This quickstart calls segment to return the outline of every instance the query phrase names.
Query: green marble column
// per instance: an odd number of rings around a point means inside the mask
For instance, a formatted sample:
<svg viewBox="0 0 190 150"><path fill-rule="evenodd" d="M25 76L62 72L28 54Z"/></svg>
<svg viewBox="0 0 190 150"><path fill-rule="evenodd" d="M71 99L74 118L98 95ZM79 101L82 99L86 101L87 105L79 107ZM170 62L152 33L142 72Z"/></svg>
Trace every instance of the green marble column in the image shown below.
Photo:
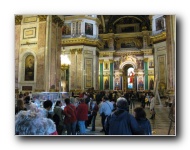
<svg viewBox="0 0 190 150"><path fill-rule="evenodd" d="M109 83L110 87L110 90L113 90L113 60L110 60L110 85Z"/></svg>

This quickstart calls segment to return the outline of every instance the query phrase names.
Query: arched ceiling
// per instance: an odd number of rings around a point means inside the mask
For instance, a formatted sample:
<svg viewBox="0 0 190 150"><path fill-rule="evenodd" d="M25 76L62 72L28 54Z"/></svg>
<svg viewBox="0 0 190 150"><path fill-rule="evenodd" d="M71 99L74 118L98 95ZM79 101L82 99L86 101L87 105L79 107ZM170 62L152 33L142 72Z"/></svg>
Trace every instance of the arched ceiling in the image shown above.
<svg viewBox="0 0 190 150"><path fill-rule="evenodd" d="M149 15L98 15L98 17L101 22L100 26L99 27L101 32L102 30L102 33L107 33L111 32L115 33L116 31L116 25L121 24L139 24L140 30L140 31L143 29L141 28L146 26L147 30L151 31L151 26L150 19Z"/></svg>

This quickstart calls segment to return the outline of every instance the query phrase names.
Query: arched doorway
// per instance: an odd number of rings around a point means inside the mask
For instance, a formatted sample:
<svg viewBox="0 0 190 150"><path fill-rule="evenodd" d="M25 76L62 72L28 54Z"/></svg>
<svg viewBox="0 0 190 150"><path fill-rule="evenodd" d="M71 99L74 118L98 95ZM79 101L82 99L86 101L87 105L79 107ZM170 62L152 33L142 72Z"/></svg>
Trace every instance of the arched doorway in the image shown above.
<svg viewBox="0 0 190 150"><path fill-rule="evenodd" d="M135 87L135 76L134 67L130 64L126 64L123 68L123 89L126 90L131 90L135 89L136 85Z"/></svg>
<svg viewBox="0 0 190 150"><path fill-rule="evenodd" d="M135 90L137 88L136 83L136 73L135 73L137 69L137 63L136 58L135 56L131 56L127 55L129 56L124 56L122 57L122 61L119 66L120 73L122 77L122 90L126 91L127 90Z"/></svg>

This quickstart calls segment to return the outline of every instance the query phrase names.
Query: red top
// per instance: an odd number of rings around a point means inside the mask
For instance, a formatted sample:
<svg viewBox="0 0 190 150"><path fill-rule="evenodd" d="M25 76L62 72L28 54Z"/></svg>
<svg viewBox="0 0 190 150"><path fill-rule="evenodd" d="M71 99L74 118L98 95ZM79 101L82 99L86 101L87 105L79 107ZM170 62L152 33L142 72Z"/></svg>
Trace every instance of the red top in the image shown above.
<svg viewBox="0 0 190 150"><path fill-rule="evenodd" d="M85 102L81 102L78 106L77 109L76 113L77 111L77 120L79 121L83 121L88 120L88 106Z"/></svg>
<svg viewBox="0 0 190 150"><path fill-rule="evenodd" d="M63 113L65 115L64 122L65 124L69 124L74 122L77 121L76 114L76 108L73 104L69 104L64 108Z"/></svg>

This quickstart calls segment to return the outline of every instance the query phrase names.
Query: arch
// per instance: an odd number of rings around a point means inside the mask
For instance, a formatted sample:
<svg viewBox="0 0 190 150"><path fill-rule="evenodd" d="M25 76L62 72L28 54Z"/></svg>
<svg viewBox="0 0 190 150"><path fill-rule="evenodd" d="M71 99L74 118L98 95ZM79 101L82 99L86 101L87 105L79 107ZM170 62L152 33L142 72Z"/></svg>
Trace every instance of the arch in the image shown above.
<svg viewBox="0 0 190 150"><path fill-rule="evenodd" d="M20 55L19 66L19 74L20 74L19 78L19 82L23 82L21 83L26 82L34 82L36 81L36 77L37 65L37 60L36 55L32 50L28 50L24 52ZM27 57L28 56L31 55L34 57L34 80L32 81L25 81L25 77L24 79L25 75L25 61Z"/></svg>
<svg viewBox="0 0 190 150"><path fill-rule="evenodd" d="M134 69L137 69L137 67L136 63L135 63L132 61L126 61L122 63L121 63L119 67L120 70L122 70L124 66L129 64L130 66L131 64Z"/></svg>
<svg viewBox="0 0 190 150"><path fill-rule="evenodd" d="M119 68L121 71L125 65L130 65L135 69L137 69L136 57L132 55L125 55L127 56L122 56L120 59L120 63L121 61Z"/></svg>
<svg viewBox="0 0 190 150"><path fill-rule="evenodd" d="M122 17L121 17L117 19L113 22L113 26L114 25L120 20L126 18L133 18L141 22L143 21L139 18L135 16L124 16Z"/></svg>

